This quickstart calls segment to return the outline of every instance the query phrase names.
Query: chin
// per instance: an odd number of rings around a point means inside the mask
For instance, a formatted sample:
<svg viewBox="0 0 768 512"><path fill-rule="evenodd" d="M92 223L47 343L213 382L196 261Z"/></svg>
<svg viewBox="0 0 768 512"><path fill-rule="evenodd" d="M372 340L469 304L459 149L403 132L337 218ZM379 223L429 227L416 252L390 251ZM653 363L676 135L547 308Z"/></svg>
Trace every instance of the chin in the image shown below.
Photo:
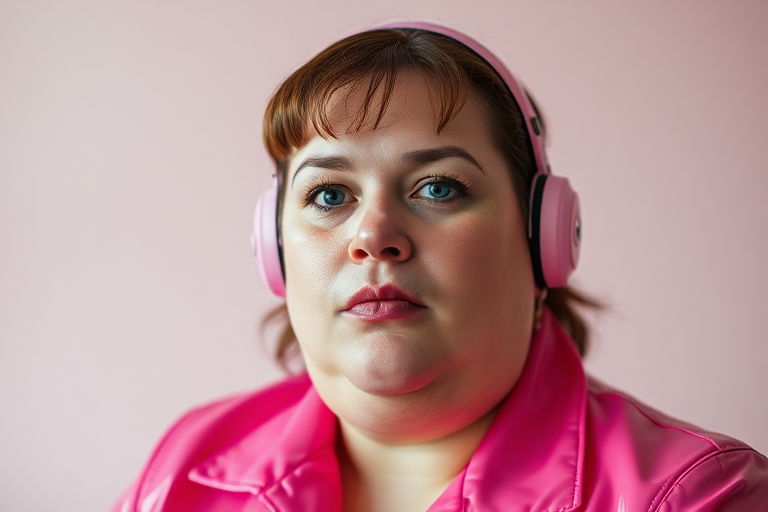
<svg viewBox="0 0 768 512"><path fill-rule="evenodd" d="M428 387L434 380L434 376L421 374L413 375L398 375L394 377L388 377L384 376L376 377L372 377L363 371L355 371L345 374L345 376L352 386L366 394L383 397L392 397L417 393Z"/></svg>
<svg viewBox="0 0 768 512"><path fill-rule="evenodd" d="M378 396L392 396L416 393L427 387L437 378L439 364L413 346L400 340L382 343L379 339L377 343L367 343L350 350L341 366L343 374L352 386L365 393Z"/></svg>

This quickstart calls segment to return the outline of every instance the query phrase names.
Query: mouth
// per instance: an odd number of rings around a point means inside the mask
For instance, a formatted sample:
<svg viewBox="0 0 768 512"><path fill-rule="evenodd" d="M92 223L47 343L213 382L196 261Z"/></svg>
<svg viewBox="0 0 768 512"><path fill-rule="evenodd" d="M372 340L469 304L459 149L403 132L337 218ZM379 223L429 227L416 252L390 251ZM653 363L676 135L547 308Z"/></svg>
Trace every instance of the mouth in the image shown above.
<svg viewBox="0 0 768 512"><path fill-rule="evenodd" d="M426 306L417 299L394 285L387 284L379 287L366 286L357 291L348 301L343 312L359 319L370 321L380 321L407 318L425 310Z"/></svg>

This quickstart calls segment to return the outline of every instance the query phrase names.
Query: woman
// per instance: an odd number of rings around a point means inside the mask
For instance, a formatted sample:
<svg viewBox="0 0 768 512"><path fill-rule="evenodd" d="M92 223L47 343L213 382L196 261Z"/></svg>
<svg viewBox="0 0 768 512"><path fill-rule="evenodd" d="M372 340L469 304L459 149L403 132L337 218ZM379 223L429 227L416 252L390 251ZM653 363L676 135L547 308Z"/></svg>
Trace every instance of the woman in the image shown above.
<svg viewBox="0 0 768 512"><path fill-rule="evenodd" d="M259 201L255 237L263 276L276 294L285 296L290 322L279 353L288 354L295 334L308 372L258 393L229 398L189 413L171 429L115 510L328 511L452 511L759 510L768 507L768 460L741 442L674 420L585 376L579 358L587 342L584 325L572 304L581 299L564 285L577 262L580 231L577 199L565 180L548 174L542 124L523 91L499 61L478 44L443 27L419 24L364 32L334 44L288 78L272 98L264 122L265 143L277 165L276 188Z"/></svg>

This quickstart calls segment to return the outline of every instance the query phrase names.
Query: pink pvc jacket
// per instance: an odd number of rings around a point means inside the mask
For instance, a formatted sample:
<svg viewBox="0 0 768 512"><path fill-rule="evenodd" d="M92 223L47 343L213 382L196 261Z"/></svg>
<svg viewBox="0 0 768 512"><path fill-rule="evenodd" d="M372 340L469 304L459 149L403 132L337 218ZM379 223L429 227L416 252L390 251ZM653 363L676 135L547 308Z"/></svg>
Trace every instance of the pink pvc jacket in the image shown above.
<svg viewBox="0 0 768 512"><path fill-rule="evenodd" d="M469 463L431 507L428 512L537 512L768 511L768 459L743 443L673 419L586 376L571 342L551 315L546 315L535 337L523 372ZM168 431L138 478L115 506L112 512L342 512L342 494L338 464L334 448L338 429L336 417L328 410L306 376L292 378L263 391L222 400L190 412Z"/></svg>

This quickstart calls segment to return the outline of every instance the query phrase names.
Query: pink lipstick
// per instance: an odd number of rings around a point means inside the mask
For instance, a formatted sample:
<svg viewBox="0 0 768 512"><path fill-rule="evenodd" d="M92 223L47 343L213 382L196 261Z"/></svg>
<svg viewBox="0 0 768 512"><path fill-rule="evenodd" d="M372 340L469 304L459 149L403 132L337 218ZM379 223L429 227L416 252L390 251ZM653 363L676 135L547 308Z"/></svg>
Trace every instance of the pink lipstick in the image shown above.
<svg viewBox="0 0 768 512"><path fill-rule="evenodd" d="M380 287L365 286L353 295L347 303L344 312L362 320L371 321L382 321L408 318L421 312L426 308L420 301L393 285L387 284Z"/></svg>

